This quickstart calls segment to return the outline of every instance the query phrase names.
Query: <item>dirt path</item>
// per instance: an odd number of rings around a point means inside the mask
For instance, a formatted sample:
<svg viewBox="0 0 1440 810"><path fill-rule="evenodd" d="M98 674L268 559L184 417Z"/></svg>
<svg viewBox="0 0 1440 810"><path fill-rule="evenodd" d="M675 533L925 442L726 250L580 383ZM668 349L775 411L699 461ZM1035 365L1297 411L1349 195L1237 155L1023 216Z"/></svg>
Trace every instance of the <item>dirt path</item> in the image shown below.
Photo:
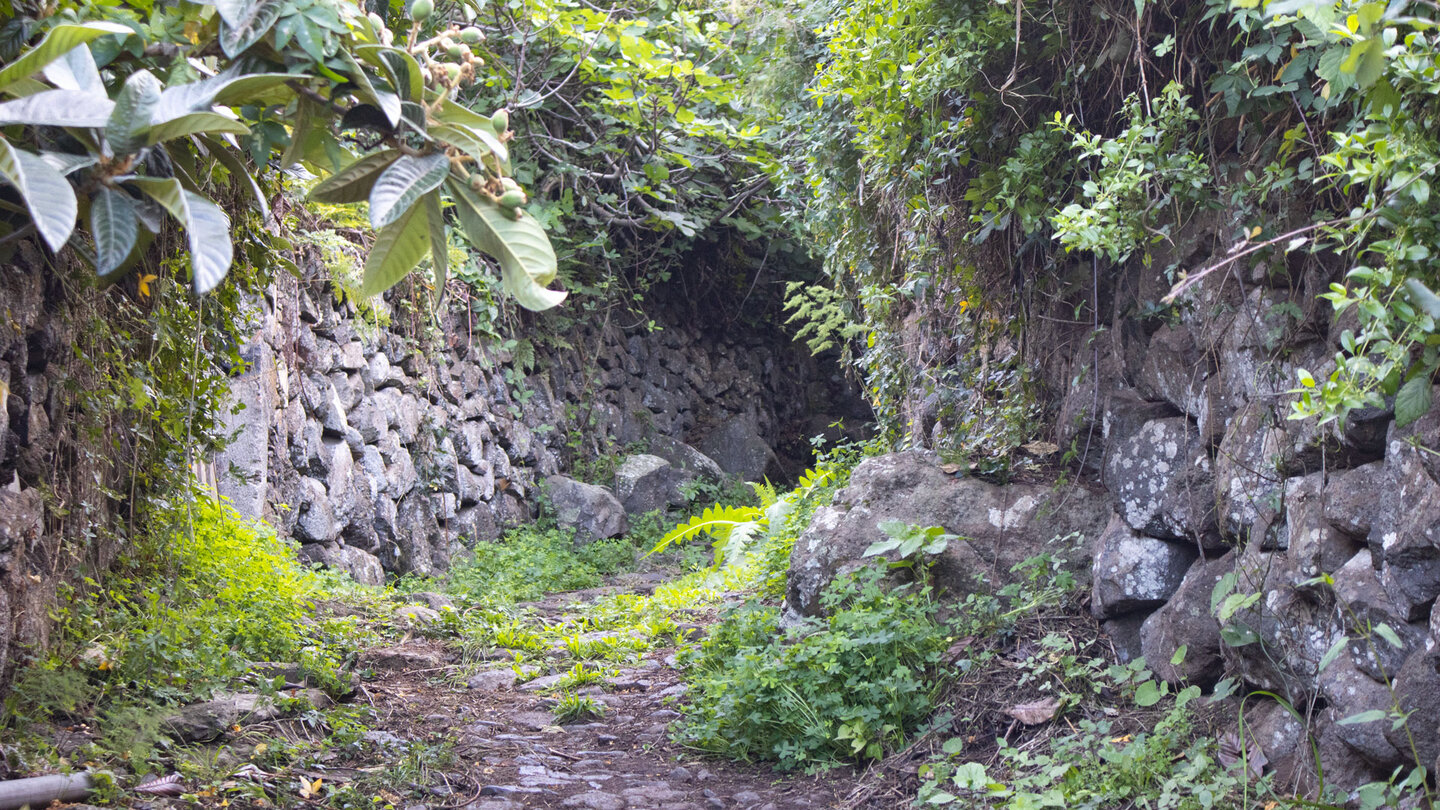
<svg viewBox="0 0 1440 810"><path fill-rule="evenodd" d="M628 808L776 810L836 807L854 786L854 776L846 769L820 776L780 775L769 768L698 758L668 740L667 728L679 715L671 701L686 689L674 665L674 649L651 649L638 662L611 673L604 682L579 688L578 693L605 705L603 718L557 726L553 712L558 697L546 692L559 676L544 677L516 686L508 666L498 663L471 676L466 687L456 684L454 654L435 642L417 640L367 653L366 660L379 677L366 683L358 700L369 702L376 714L366 738L373 743L453 742L458 762L427 785L435 799L424 807L505 810L512 808L590 808L594 810L624 810Z"/></svg>

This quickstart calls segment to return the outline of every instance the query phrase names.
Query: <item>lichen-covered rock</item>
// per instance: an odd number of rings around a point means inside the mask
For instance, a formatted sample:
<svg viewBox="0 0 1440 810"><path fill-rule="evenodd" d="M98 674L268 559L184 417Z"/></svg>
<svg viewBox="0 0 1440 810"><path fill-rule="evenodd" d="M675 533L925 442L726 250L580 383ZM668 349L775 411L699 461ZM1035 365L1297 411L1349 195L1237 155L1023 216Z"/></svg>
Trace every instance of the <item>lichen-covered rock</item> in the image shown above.
<svg viewBox="0 0 1440 810"><path fill-rule="evenodd" d="M1112 448L1106 462L1104 479L1116 512L1136 531L1149 536L1204 543L1209 546L1215 530L1214 478L1205 442L1191 421L1183 417L1152 420L1144 424L1137 433Z"/></svg>
<svg viewBox="0 0 1440 810"><path fill-rule="evenodd" d="M1208 688L1222 677L1224 665L1221 649L1220 625L1210 610L1211 600L1216 585L1224 575L1233 570L1235 556L1233 552L1216 559L1196 561L1186 573L1179 587L1166 604L1148 617L1140 631L1141 650L1148 664L1157 676L1173 684L1192 683ZM1171 663L1180 647L1186 647L1186 654L1179 663Z"/></svg>
<svg viewBox="0 0 1440 810"><path fill-rule="evenodd" d="M1161 606L1175 592L1198 553L1197 547L1138 535L1120 516L1113 516L1094 544L1091 611L1098 618L1110 618L1138 610Z"/></svg>
<svg viewBox="0 0 1440 810"><path fill-rule="evenodd" d="M1407 623L1404 611L1393 601L1381 582L1372 564L1372 553L1366 548L1333 573L1335 595L1343 627L1351 638L1348 651L1355 666L1378 682L1392 678L1412 652L1424 648L1428 635L1426 622ZM1400 642L1398 646L1375 635L1373 628L1387 624Z"/></svg>
<svg viewBox="0 0 1440 810"><path fill-rule="evenodd" d="M1423 447L1410 445L1402 433L1392 430L1380 490L1379 507L1372 521L1368 542L1381 561L1381 581L1408 621L1428 616L1431 605L1440 593L1440 485L1437 481L1437 466ZM1440 436L1416 436L1416 441L1432 450L1440 446Z"/></svg>
<svg viewBox="0 0 1440 810"><path fill-rule="evenodd" d="M1323 573L1334 573L1352 559L1361 546L1360 541L1333 526L1327 515L1326 499L1334 488L1325 485L1324 472L1286 480L1284 487L1285 549L1292 568L1302 580L1293 584L1298 585Z"/></svg>
<svg viewBox="0 0 1440 810"><path fill-rule="evenodd" d="M1244 595L1260 593L1260 599L1233 614L1227 624L1234 639L1252 636L1250 643L1223 645L1222 651L1228 666L1248 682L1281 695L1298 706L1314 696L1319 663L1344 631L1332 592L1320 587L1298 588L1290 584L1295 576L1282 552L1265 552L1248 546L1236 561L1237 584L1232 593Z"/></svg>
<svg viewBox="0 0 1440 810"><path fill-rule="evenodd" d="M629 516L636 516L673 506L682 506L686 502L679 489L683 484L692 479L691 475L675 468L671 463L661 457L645 454L634 454L626 457L617 469L614 476L614 492Z"/></svg>
<svg viewBox="0 0 1440 810"><path fill-rule="evenodd" d="M1406 724L1394 729L1388 721L1381 721L1385 737L1396 749L1409 754L1412 735L1419 763L1434 763L1440 755L1440 700L1440 650L1420 650L1413 653L1393 677L1394 698L1400 711L1408 713ZM1382 704L1372 708L1390 709L1390 705Z"/></svg>
<svg viewBox="0 0 1440 810"><path fill-rule="evenodd" d="M562 527L575 530L576 541L581 544L618 536L624 533L628 527L625 509L610 489L602 486L584 483L562 475L555 475L546 479L547 490L557 523Z"/></svg>
<svg viewBox="0 0 1440 810"><path fill-rule="evenodd" d="M1370 533L1373 519L1379 508L1379 494L1383 485L1384 461L1379 461L1331 474L1324 491L1324 516L1333 527L1356 538L1364 538Z"/></svg>
<svg viewBox="0 0 1440 810"><path fill-rule="evenodd" d="M1328 707L1322 722L1334 723L1336 736L1375 767L1388 770L1402 763L1405 758L1387 738L1385 732L1390 724L1390 717L1383 717L1377 721L1361 723L1340 723L1346 719L1370 710L1388 711L1391 707L1390 689L1374 680L1356 666L1349 655L1341 655L1336 658L1320 673L1318 681L1320 695L1327 701Z"/></svg>
<svg viewBox="0 0 1440 810"><path fill-rule="evenodd" d="M1273 408L1266 404L1250 403L1240 409L1230 423L1215 458L1214 501L1218 506L1220 531L1225 537L1238 541L1253 538L1262 542L1267 529L1278 526L1283 503L1284 477L1279 469L1287 439Z"/></svg>
<svg viewBox="0 0 1440 810"><path fill-rule="evenodd" d="M833 505L816 510L808 527L792 547L785 604L792 615L820 615L820 592L836 577L868 564L862 553L874 542L888 537L878 527L881 522L896 520L922 527L939 526L965 539L953 540L933 569L938 584L956 594L996 588L1023 575L1011 571L1016 565L1035 555L1052 553L1084 579L1089 570L1088 559L1080 545L1099 535L1109 517L1105 496L1079 486L1061 489L1031 484L994 485L972 478L956 478L941 470L938 457L927 451L914 450L867 459L853 470L848 487L837 493Z"/></svg>

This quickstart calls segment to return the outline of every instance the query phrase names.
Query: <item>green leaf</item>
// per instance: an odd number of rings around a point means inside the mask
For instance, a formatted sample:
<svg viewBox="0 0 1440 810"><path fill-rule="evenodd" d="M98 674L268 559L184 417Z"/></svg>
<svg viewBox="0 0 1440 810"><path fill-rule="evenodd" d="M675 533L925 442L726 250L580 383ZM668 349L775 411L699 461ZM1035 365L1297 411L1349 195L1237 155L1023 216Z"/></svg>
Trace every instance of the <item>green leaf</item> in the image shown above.
<svg viewBox="0 0 1440 810"><path fill-rule="evenodd" d="M748 524L755 524L763 518L763 512L755 507L732 506L714 504L688 520L677 525L660 540L645 556L662 552L675 542L682 542L703 533L708 534L718 541L728 540L731 534L738 527Z"/></svg>
<svg viewBox="0 0 1440 810"><path fill-rule="evenodd" d="M310 192L307 199L317 202L336 204L354 203L368 200L371 190L382 173L400 154L397 150L386 150L364 156L317 184Z"/></svg>
<svg viewBox="0 0 1440 810"><path fill-rule="evenodd" d="M23 124L39 126L84 127L88 128L105 126L115 106L108 98L73 90L50 90L0 104L0 125Z"/></svg>
<svg viewBox="0 0 1440 810"><path fill-rule="evenodd" d="M402 155L385 168L375 182L369 194L370 216L373 227L379 229L395 221L424 195L438 188L449 174L449 159L442 151L424 156Z"/></svg>
<svg viewBox="0 0 1440 810"><path fill-rule="evenodd" d="M249 135L249 128L239 121L217 113L209 112L195 112L150 127L145 140L150 145L187 136L206 133L217 134L226 133L238 135Z"/></svg>
<svg viewBox="0 0 1440 810"><path fill-rule="evenodd" d="M81 169L96 165L99 161L97 156L89 154L79 154L47 151L40 154L41 158L49 165L65 176Z"/></svg>
<svg viewBox="0 0 1440 810"><path fill-rule="evenodd" d="M348 66L347 74L357 87L356 95L362 101L369 103L382 111L392 127L398 126L401 115L401 99L394 93L377 89L370 80L370 76L349 51L342 51L340 55Z"/></svg>
<svg viewBox="0 0 1440 810"><path fill-rule="evenodd" d="M360 295L366 297L377 295L395 285L416 266L430 247L427 217L424 206L410 206L398 219L378 231L364 266Z"/></svg>
<svg viewBox="0 0 1440 810"><path fill-rule="evenodd" d="M18 81L28 78L68 52L97 38L114 34L129 35L135 32L128 27L115 23L98 21L81 24L63 24L51 29L40 43L0 71L0 90L8 87Z"/></svg>
<svg viewBox="0 0 1440 810"><path fill-rule="evenodd" d="M448 253L449 249L439 192L432 192L425 196L422 203L425 207L430 243L430 248L435 285L435 296L434 303L438 305L441 302L448 272Z"/></svg>
<svg viewBox="0 0 1440 810"><path fill-rule="evenodd" d="M1155 705L1164 696L1159 686L1155 681L1151 680L1140 684L1136 691L1135 697L1135 701L1138 706L1145 708Z"/></svg>
<svg viewBox="0 0 1440 810"><path fill-rule="evenodd" d="M424 74L413 56L404 50L390 46L380 45L362 45L355 48L354 52L357 57L385 71L390 79L391 84L400 95L402 100L419 102L424 99Z"/></svg>
<svg viewBox="0 0 1440 810"><path fill-rule="evenodd" d="M229 219L217 205L197 193L184 189L176 178L128 178L128 182L162 205L184 227L191 256L192 280L196 294L205 294L217 286L227 273L233 259Z"/></svg>
<svg viewBox="0 0 1440 810"><path fill-rule="evenodd" d="M1212 694L1208 702L1215 703L1222 701L1234 694L1240 682L1235 677L1228 677L1220 680L1213 689Z"/></svg>
<svg viewBox="0 0 1440 810"><path fill-rule="evenodd" d="M96 271L102 278L121 266L130 254L138 238L138 226L134 205L130 197L122 191L102 186L93 197L90 207L90 229L96 245Z"/></svg>
<svg viewBox="0 0 1440 810"><path fill-rule="evenodd" d="M1182 664L1185 659L1188 649L1188 645L1180 645L1170 659L1170 664L1173 666L1178 666Z"/></svg>
<svg viewBox="0 0 1440 810"><path fill-rule="evenodd" d="M519 220L509 220L498 206L480 198L462 183L452 180L450 187L457 202L456 208L462 228L475 245L498 260L502 269L502 286L523 308L540 311L559 305L568 296L566 292L547 289L543 286L553 280L556 274L557 260L543 229L533 217L523 214Z"/></svg>
<svg viewBox="0 0 1440 810"><path fill-rule="evenodd" d="M0 176L18 191L28 210L36 229L52 251L58 252L69 240L78 214L78 204L74 191L66 179L39 156L14 148L5 139L0 139Z"/></svg>
<svg viewBox="0 0 1440 810"><path fill-rule="evenodd" d="M73 48L43 68L43 76L58 88L77 91L107 98L107 91L90 49L84 45Z"/></svg>
<svg viewBox="0 0 1440 810"><path fill-rule="evenodd" d="M245 165L237 153L221 140L209 137L202 137L203 142L213 157L229 171L234 182L247 184L262 220L268 220L270 210L266 196L260 187L251 169Z"/></svg>
<svg viewBox="0 0 1440 810"><path fill-rule="evenodd" d="M1405 645L1394 629L1385 623L1380 623L1373 628L1375 633L1396 649L1403 649Z"/></svg>
<svg viewBox="0 0 1440 810"><path fill-rule="evenodd" d="M1318 667L1317 672L1323 672L1338 656L1344 652L1348 645L1349 637L1342 636L1333 643L1322 658Z"/></svg>
<svg viewBox="0 0 1440 810"><path fill-rule="evenodd" d="M160 101L154 111L152 120L157 123L168 121L193 112L209 112L213 106L236 106L246 103L254 103L266 106L286 103L295 93L285 84L290 81L304 81L310 77L302 74L264 73L244 75L227 71L213 78L168 87L162 92Z"/></svg>
<svg viewBox="0 0 1440 810"><path fill-rule="evenodd" d="M1353 725L1373 722L1384 719L1388 714L1383 710L1377 709L1373 709L1352 715L1338 721L1338 725Z"/></svg>
<svg viewBox="0 0 1440 810"><path fill-rule="evenodd" d="M482 164L487 156L494 155L502 164L508 161L508 148L488 129L471 127L459 124L438 124L430 127L429 134L444 142L460 148Z"/></svg>
<svg viewBox="0 0 1440 810"><path fill-rule="evenodd" d="M106 141L115 155L122 155L137 152L149 143L146 137L153 119L153 114L161 95L162 85L151 73L142 69L131 75L126 81L116 99L114 108L108 120L105 131Z"/></svg>
<svg viewBox="0 0 1440 810"><path fill-rule="evenodd" d="M1405 427L1429 413L1432 406L1432 389L1428 374L1423 374L1408 380L1395 394L1395 427Z"/></svg>
<svg viewBox="0 0 1440 810"><path fill-rule="evenodd" d="M222 18L220 41L222 49L228 57L234 58L264 37L279 17L285 6L285 0L253 0L247 3L236 0L221 0L215 5Z"/></svg>
<svg viewBox="0 0 1440 810"><path fill-rule="evenodd" d="M1222 627L1220 633L1222 639L1229 647L1242 647L1259 641L1259 636L1249 626L1242 623L1226 624Z"/></svg>

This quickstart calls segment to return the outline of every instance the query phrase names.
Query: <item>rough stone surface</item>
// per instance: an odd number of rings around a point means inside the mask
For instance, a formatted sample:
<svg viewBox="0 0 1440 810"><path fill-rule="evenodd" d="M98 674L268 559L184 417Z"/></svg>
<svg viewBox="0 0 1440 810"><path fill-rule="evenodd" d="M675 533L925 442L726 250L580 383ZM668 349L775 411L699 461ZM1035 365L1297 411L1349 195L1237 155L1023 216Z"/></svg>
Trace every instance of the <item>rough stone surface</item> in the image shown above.
<svg viewBox="0 0 1440 810"><path fill-rule="evenodd" d="M1234 569L1234 553L1229 553L1217 559L1196 561L1185 574L1178 588L1166 604L1148 617L1140 630L1141 649L1147 663L1157 676L1173 684L1191 683L1209 687L1219 680L1223 673L1224 663L1221 651L1220 625L1210 610L1211 597L1216 585L1223 576ZM1174 665L1171 661L1181 646L1186 647L1186 655L1180 663Z"/></svg>
<svg viewBox="0 0 1440 810"><path fill-rule="evenodd" d="M715 461L725 473L739 477L747 481L760 481L779 463L773 450L760 434L756 420L748 415L737 415L719 424L705 437L699 448L702 453Z"/></svg>
<svg viewBox="0 0 1440 810"><path fill-rule="evenodd" d="M302 546L300 556L303 560L322 563L329 567L348 573L357 583L374 586L382 586L385 581L385 572L378 558L374 555L359 548L344 544L314 543Z"/></svg>
<svg viewBox="0 0 1440 810"><path fill-rule="evenodd" d="M636 516L674 506L683 506L686 502L679 488L693 476L678 469L665 459L655 455L638 454L627 456L616 470L614 478L614 492L628 516Z"/></svg>
<svg viewBox="0 0 1440 810"><path fill-rule="evenodd" d="M628 526L625 509L612 491L605 487L580 482L566 476L556 475L545 480L557 522L561 527L575 529L577 542L586 543L596 540L619 536L625 532Z"/></svg>
<svg viewBox="0 0 1440 810"><path fill-rule="evenodd" d="M1077 572L1089 571L1088 559L1076 540L1098 537L1110 513L1104 496L1081 487L1058 490L1045 486L1016 484L1002 487L971 478L958 479L942 471L935 455L919 450L869 458L854 469L848 486L836 495L833 505L819 509L791 551L786 598L787 611L801 615L819 615L819 594L837 576L865 564L862 554L870 544L886 537L877 524L893 519L919 526L940 526L966 539L952 541L933 569L939 584L957 595L996 587L1013 580L1012 567L1041 552L1055 553Z"/></svg>
<svg viewBox="0 0 1440 810"><path fill-rule="evenodd" d="M1113 516L1094 544L1091 610L1098 618L1110 618L1141 609L1159 607L1175 592L1198 553L1196 548L1179 543L1151 538L1136 534L1120 516Z"/></svg>
<svg viewBox="0 0 1440 810"><path fill-rule="evenodd" d="M1117 513L1136 531L1150 536L1182 540L1208 539L1215 531L1213 477L1206 445L1192 422L1182 416L1146 422L1135 435L1117 445L1106 461L1104 480Z"/></svg>
<svg viewBox="0 0 1440 810"><path fill-rule="evenodd" d="M1415 620L1428 616L1431 605L1440 593L1440 485L1424 450L1410 446L1397 434L1390 440L1379 495L1379 507L1373 519L1368 539L1372 552L1376 552L1383 563L1381 581L1407 620Z"/></svg>

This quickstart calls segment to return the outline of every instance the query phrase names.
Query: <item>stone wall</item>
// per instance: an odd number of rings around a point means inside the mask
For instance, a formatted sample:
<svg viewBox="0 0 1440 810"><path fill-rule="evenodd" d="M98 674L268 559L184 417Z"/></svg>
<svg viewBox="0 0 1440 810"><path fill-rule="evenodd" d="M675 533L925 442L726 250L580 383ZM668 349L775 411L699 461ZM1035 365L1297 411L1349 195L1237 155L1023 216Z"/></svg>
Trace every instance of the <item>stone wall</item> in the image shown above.
<svg viewBox="0 0 1440 810"><path fill-rule="evenodd" d="M1267 263L1211 275L1168 308L1160 304L1170 285L1159 270L1171 260L1192 271L1226 250L1221 228L1206 233L1204 222L1179 236L1173 255L1157 257L1152 269L1096 265L1100 329L1090 324L1090 304L1035 293L1022 350L1022 361L1049 391L1047 423L1037 425L1032 438L1075 449L1084 485L1103 494L1110 515L1088 531L1092 610L1123 656L1142 656L1162 677L1210 686L1229 674L1246 686L1273 691L1310 713L1329 781L1351 788L1411 760L1403 731L1390 730L1390 720L1340 726L1336 721L1369 709L1390 710L1388 680L1410 717L1424 767L1440 766L1440 612L1440 410L1400 430L1389 411L1356 411L1345 428L1289 419L1300 367L1321 379L1333 369L1343 323L1318 296L1342 271L1312 260L1291 268ZM944 373L923 358L946 357L946 320L915 313L916 378ZM1234 581L1222 594L1260 595L1222 626L1211 606L1217 585ZM1314 781L1303 744L1285 757L1270 755L1283 780ZM914 443L942 448L949 425L934 416L911 425ZM814 567L815 552L799 545L791 562L792 602ZM1255 728L1281 737L1288 714L1274 704L1257 709ZM926 392L916 392L908 412L934 414ZM1320 661L1345 636L1348 650L1322 671ZM878 538L873 531L833 541L861 547ZM1087 294L1092 288L1089 262L1073 268ZM1395 632L1390 642L1370 629L1383 623ZM865 494L850 492L845 502L867 503ZM1170 664L1182 645L1187 651L1182 663Z"/></svg>
<svg viewBox="0 0 1440 810"><path fill-rule="evenodd" d="M301 282L288 279L254 307L255 332L243 350L250 369L233 384L241 411L231 418L237 441L217 460L223 474L220 489L243 513L264 517L303 543L303 555L350 570L360 580L378 582L387 573L440 574L466 545L498 537L504 529L533 519L541 482L588 454L650 448L661 436L697 444L731 473L780 479L798 474L797 462L765 449L756 460L735 452L745 447L781 448L822 430L835 418L864 415L838 369L825 368L782 334L759 331L707 332L690 323L637 333L581 325L563 336L567 349L542 349L528 374L509 353L470 337L463 311L448 311L435 337L417 340L402 328L376 328L347 303L338 303L319 273Z"/></svg>

